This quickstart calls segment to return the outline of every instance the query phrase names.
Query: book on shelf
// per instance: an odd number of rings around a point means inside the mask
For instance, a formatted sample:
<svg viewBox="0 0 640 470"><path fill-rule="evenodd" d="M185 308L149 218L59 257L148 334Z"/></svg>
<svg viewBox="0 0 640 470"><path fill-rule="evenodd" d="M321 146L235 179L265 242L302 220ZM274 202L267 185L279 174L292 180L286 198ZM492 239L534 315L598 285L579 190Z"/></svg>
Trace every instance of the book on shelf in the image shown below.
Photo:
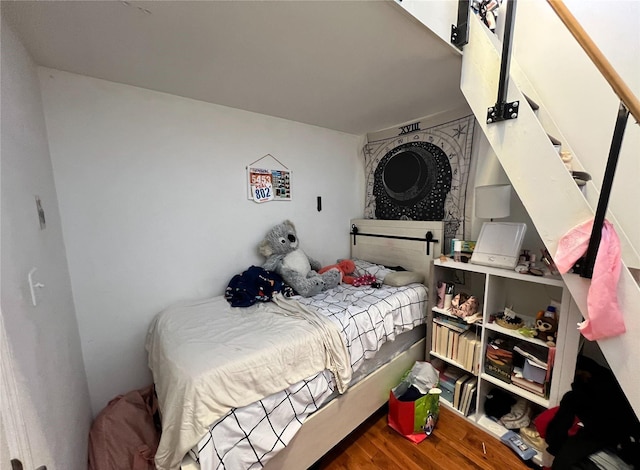
<svg viewBox="0 0 640 470"><path fill-rule="evenodd" d="M477 384L474 384L474 385L470 391L468 400L463 410L462 411L466 417L467 416L469 415L471 411L475 411L475 405L477 396L476 392L477 388Z"/></svg>
<svg viewBox="0 0 640 470"><path fill-rule="evenodd" d="M473 378L465 382L464 386L463 394L460 405L459 409L465 416L468 414L470 407L472 398L475 393L477 385L477 381Z"/></svg>
<svg viewBox="0 0 640 470"><path fill-rule="evenodd" d="M433 351L437 352L436 349L438 335L437 337L437 325L433 324L432 326L431 335L431 351Z"/></svg>
<svg viewBox="0 0 640 470"><path fill-rule="evenodd" d="M530 380L526 379L523 375L523 370L519 367L514 367L511 377L511 383L521 388L540 396L545 397L546 395L546 383L540 383Z"/></svg>
<svg viewBox="0 0 640 470"><path fill-rule="evenodd" d="M463 390L463 386L466 381L470 379L470 377L467 373L458 378L455 386L454 395L453 406L458 409L460 405L460 398L462 394Z"/></svg>
<svg viewBox="0 0 640 470"><path fill-rule="evenodd" d="M524 362L522 373L523 377L528 380L542 384L544 384L546 380L547 372L547 367L541 366L536 362L532 360L527 358Z"/></svg>
<svg viewBox="0 0 640 470"><path fill-rule="evenodd" d="M481 342L479 338L478 340L475 344L475 347L473 357L473 362L472 367L473 373L477 375L478 374L480 373L480 356L482 353L482 340Z"/></svg>
<svg viewBox="0 0 640 470"><path fill-rule="evenodd" d="M436 344L436 351L444 356L444 346L447 340L449 334L449 330L445 327L441 325L438 325L438 344Z"/></svg>
<svg viewBox="0 0 640 470"><path fill-rule="evenodd" d="M457 332L454 334L450 352L449 358L457 362L457 352L459 345L459 338L461 334Z"/></svg>
<svg viewBox="0 0 640 470"><path fill-rule="evenodd" d="M446 385L444 386L450 386L451 390L454 390L456 381L465 373L464 371L455 367L447 367L440 375L440 381Z"/></svg>
<svg viewBox="0 0 640 470"><path fill-rule="evenodd" d="M450 391L452 394L455 390L455 383L452 384L452 383L444 381L440 381L439 387L440 389Z"/></svg>
<svg viewBox="0 0 640 470"><path fill-rule="evenodd" d="M455 357L458 364L464 365L464 359L466 355L466 350L468 343L468 336L465 335L468 333L462 333L458 338L458 343L456 349L456 353Z"/></svg>
<svg viewBox="0 0 640 470"><path fill-rule="evenodd" d="M474 365L475 365L474 361L476 356L476 349L480 347L480 338L474 331L468 331L460 336L460 345L458 349L458 362L467 370L476 373Z"/></svg>
<svg viewBox="0 0 640 470"><path fill-rule="evenodd" d="M475 331L469 330L463 332L463 333L453 330L447 326L438 323L434 321L432 333L432 343L431 350L436 353L458 364L467 371L477 375L481 345L480 337Z"/></svg>
<svg viewBox="0 0 640 470"><path fill-rule="evenodd" d="M532 360L537 364L544 367L546 369L549 364L549 348L541 346L526 342L522 342L517 344L513 346L513 351L518 353L528 359Z"/></svg>
<svg viewBox="0 0 640 470"><path fill-rule="evenodd" d="M440 398L443 399L452 404L453 403L454 395L453 391L445 388L441 388L441 391Z"/></svg>
<svg viewBox="0 0 640 470"><path fill-rule="evenodd" d="M443 337L445 330L444 326L438 325L433 325L435 326L434 330L436 331L436 339L433 348L438 354L444 355L442 351L442 347Z"/></svg>
<svg viewBox="0 0 640 470"><path fill-rule="evenodd" d="M471 411L475 412L477 396L476 389L477 391L477 385L472 391L467 409L465 411L465 416L468 416Z"/></svg>
<svg viewBox="0 0 640 470"><path fill-rule="evenodd" d="M454 346L456 342L456 336L460 334L456 332L450 329L449 328L448 335L448 341L447 345L446 356L451 359L453 358L454 348Z"/></svg>
<svg viewBox="0 0 640 470"><path fill-rule="evenodd" d="M555 359L556 353L556 348L554 345L553 347L549 347L548 356L548 364L549 366L546 371L545 382L549 382L551 378L551 371L553 367Z"/></svg>
<svg viewBox="0 0 640 470"><path fill-rule="evenodd" d="M465 368L475 374L477 371L479 360L479 352L481 347L481 343L479 338L476 336L469 338L468 342L465 360Z"/></svg>
<svg viewBox="0 0 640 470"><path fill-rule="evenodd" d="M439 325L435 325L434 323L433 333L432 350L439 354L441 353L440 348L441 339L442 333L442 327Z"/></svg>
<svg viewBox="0 0 640 470"><path fill-rule="evenodd" d="M514 366L513 361L513 347L510 341L500 338L495 338L486 345L484 369L486 373L510 384Z"/></svg>
<svg viewBox="0 0 640 470"><path fill-rule="evenodd" d="M458 368L453 366L449 366L443 371L442 375L444 376L445 380L449 381L453 383L464 374L464 372Z"/></svg>
<svg viewBox="0 0 640 470"><path fill-rule="evenodd" d="M471 326L470 324L460 322L450 318L441 316L433 317L433 322L440 325L444 326L450 329L459 333L462 333L469 330Z"/></svg>
<svg viewBox="0 0 640 470"><path fill-rule="evenodd" d="M438 351L440 355L446 356L446 352L448 340L448 334L449 330L445 327L443 326L439 326L439 342Z"/></svg>

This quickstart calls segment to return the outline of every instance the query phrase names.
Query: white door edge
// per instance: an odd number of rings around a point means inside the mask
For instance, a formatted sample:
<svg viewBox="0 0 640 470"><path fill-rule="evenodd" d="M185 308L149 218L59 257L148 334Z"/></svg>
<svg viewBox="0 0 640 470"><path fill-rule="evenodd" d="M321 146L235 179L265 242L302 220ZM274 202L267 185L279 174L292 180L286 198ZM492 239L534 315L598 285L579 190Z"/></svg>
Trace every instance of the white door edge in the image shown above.
<svg viewBox="0 0 640 470"><path fill-rule="evenodd" d="M19 459L25 468L34 468L26 424L22 411L22 402L19 387L15 375L13 354L8 342L2 311L0 309L0 412L2 419L0 424L9 452L8 456L3 455L3 459ZM9 462L2 462L3 466Z"/></svg>

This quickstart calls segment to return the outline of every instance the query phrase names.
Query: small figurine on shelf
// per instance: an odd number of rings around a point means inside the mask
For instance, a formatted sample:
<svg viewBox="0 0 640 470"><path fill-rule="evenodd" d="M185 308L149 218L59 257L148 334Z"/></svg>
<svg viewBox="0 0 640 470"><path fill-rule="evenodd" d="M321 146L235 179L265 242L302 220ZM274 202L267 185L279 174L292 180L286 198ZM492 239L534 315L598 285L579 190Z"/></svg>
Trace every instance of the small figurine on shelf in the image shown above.
<svg viewBox="0 0 640 470"><path fill-rule="evenodd" d="M437 302L436 307L441 309L444 308L445 298L446 293L448 293L449 287L447 283L442 281L438 281L437 284Z"/></svg>
<svg viewBox="0 0 640 470"><path fill-rule="evenodd" d="M551 275L559 275L559 272L556 265L551 256L548 250L545 248L546 249L541 249L541 260L547 268L548 268Z"/></svg>
<svg viewBox="0 0 640 470"><path fill-rule="evenodd" d="M527 273L529 269L529 250L523 250L519 257L519 258L518 262L514 270L519 273Z"/></svg>
<svg viewBox="0 0 640 470"><path fill-rule="evenodd" d="M508 329L515 330L520 328L524 326L523 320L515 311L508 307L506 307L503 312L496 314L496 323L501 326Z"/></svg>
<svg viewBox="0 0 640 470"><path fill-rule="evenodd" d="M558 315L554 306L550 306L544 311L539 311L536 317L535 326L537 331L536 336L539 339L546 342L548 346L555 346L558 326Z"/></svg>
<svg viewBox="0 0 640 470"><path fill-rule="evenodd" d="M463 261L462 260L462 242L463 241L455 239L457 240L454 240L454 261L459 262Z"/></svg>
<svg viewBox="0 0 640 470"><path fill-rule="evenodd" d="M453 300L454 294L454 284L448 283L447 282L445 290L445 294L443 306L444 309L449 311L451 308Z"/></svg>
<svg viewBox="0 0 640 470"><path fill-rule="evenodd" d="M536 265L536 255L525 249L521 254L518 262L514 269L517 273L528 274L536 276L543 276L545 272Z"/></svg>

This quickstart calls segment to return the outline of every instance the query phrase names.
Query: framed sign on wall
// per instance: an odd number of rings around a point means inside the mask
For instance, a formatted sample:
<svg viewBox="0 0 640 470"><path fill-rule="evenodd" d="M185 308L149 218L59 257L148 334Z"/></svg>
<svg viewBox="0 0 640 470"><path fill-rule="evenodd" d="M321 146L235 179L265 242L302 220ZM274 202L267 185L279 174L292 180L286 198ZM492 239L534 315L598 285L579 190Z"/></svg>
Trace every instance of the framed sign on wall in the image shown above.
<svg viewBox="0 0 640 470"><path fill-rule="evenodd" d="M248 198L258 203L275 200L284 201L291 200L292 196L291 189L291 171L283 165L271 155L267 154L247 167ZM255 164L269 156L285 168L279 169L268 168L262 165L258 166Z"/></svg>

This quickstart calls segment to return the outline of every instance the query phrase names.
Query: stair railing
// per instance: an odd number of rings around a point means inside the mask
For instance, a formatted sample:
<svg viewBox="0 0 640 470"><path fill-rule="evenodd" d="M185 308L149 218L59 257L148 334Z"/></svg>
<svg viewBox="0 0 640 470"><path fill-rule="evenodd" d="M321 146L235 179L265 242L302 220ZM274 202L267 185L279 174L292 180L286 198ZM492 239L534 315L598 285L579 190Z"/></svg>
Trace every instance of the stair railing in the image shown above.
<svg viewBox="0 0 640 470"><path fill-rule="evenodd" d="M605 57L561 0L547 0L551 7L574 37L611 87L620 100L614 131L597 206L588 248L586 254L574 267L574 272L579 272L580 276L587 278L592 278L596 258L602 235L602 229L608 205L616 168L626 125L629 114L633 115L636 120L636 124L640 123L640 102L634 95ZM510 103L506 102L513 30L517 0L507 0L507 8L505 18L505 26L502 44L502 52L500 76L498 87L498 97L495 105L488 108L486 124L517 118L519 105L517 101ZM459 8L463 8L462 1Z"/></svg>

